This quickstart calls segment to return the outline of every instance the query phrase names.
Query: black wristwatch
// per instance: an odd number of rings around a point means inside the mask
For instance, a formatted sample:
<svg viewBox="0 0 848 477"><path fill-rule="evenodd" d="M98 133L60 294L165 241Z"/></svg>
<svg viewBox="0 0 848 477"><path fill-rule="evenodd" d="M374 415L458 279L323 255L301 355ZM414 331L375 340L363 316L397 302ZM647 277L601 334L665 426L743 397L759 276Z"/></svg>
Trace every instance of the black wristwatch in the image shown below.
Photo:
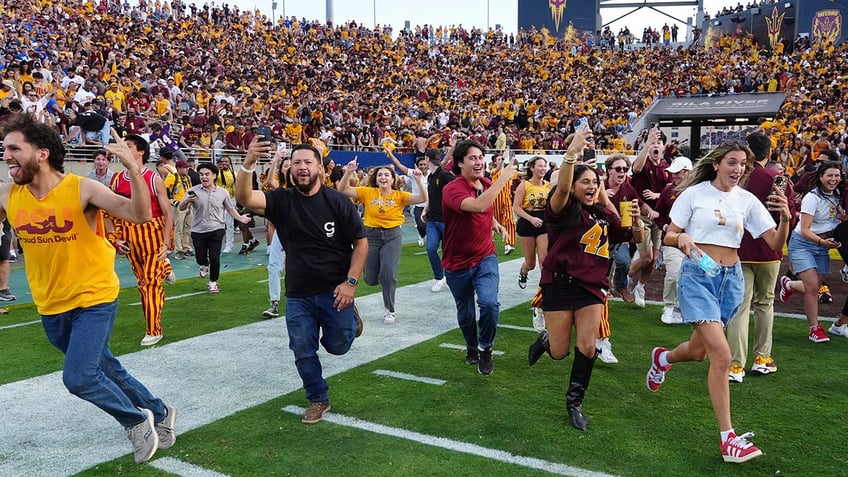
<svg viewBox="0 0 848 477"><path fill-rule="evenodd" d="M348 277L347 279L347 283L350 285L355 286L358 284L358 279L354 277Z"/></svg>

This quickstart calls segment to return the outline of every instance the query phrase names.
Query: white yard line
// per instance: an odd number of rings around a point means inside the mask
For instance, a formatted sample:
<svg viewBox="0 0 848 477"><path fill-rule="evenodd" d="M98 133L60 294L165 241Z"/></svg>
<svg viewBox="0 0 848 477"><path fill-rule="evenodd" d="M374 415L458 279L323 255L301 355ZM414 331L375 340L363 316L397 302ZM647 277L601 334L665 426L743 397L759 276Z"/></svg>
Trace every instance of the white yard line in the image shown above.
<svg viewBox="0 0 848 477"><path fill-rule="evenodd" d="M354 428L383 435L404 439L426 445L480 457L522 467L545 471L553 474L576 477L614 477L610 474L602 473L536 458L516 455L505 451L483 447L478 445L437 436L429 435L394 427L387 426L363 420L334 413L331 411L324 415L323 420L335 424ZM283 411L299 415L303 413L306 409L296 406L289 405L282 408Z"/></svg>
<svg viewBox="0 0 848 477"><path fill-rule="evenodd" d="M226 474L220 473L192 464L181 461L170 457L156 459L154 455L154 460L150 461L149 465L169 473L182 477L230 477Z"/></svg>
<svg viewBox="0 0 848 477"><path fill-rule="evenodd" d="M440 343L439 347L448 349L452 349L466 351L466 345L461 345L450 343ZM492 352L493 355L500 356L504 355L504 351L494 350Z"/></svg>
<svg viewBox="0 0 848 477"><path fill-rule="evenodd" d="M440 379L417 376L415 375L387 370L374 370L373 374L380 376L390 377L405 380L441 386L447 383L447 381Z"/></svg>

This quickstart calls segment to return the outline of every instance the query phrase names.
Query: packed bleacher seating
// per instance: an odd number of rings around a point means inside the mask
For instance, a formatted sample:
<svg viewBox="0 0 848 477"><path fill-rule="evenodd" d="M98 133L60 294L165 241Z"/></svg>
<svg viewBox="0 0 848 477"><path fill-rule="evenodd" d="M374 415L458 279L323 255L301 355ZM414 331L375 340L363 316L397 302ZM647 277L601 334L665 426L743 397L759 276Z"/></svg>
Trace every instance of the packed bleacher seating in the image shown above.
<svg viewBox="0 0 848 477"><path fill-rule="evenodd" d="M59 128L70 147L99 147L104 121L123 132L148 132L153 123L170 124L170 133L187 156L210 157L222 151L243 151L259 125L269 125L280 140L293 143L317 139L335 149L379 149L390 141L409 151L416 136L430 137L433 145L457 132L493 146L502 125L512 149L557 151L578 120L588 119L604 149L632 152L634 145L621 140L656 97L724 94L755 91L785 91L789 98L779 117L764 125L776 142L778 158L798 163L814 142L824 136L844 153L846 99L842 93L848 81L848 50L844 45L812 44L807 49L766 51L746 37L723 37L707 48L657 44L657 48L627 49L614 47L624 31L597 44L570 29L558 38L545 29L520 30L516 35L459 26L418 26L395 35L390 27L369 28L352 22L337 25L284 17L273 23L262 14L227 6L187 5L181 2L99 3L66 0L33 2L14 0L4 3L0 35L5 51L1 62L0 117L15 111L30 111Z"/></svg>

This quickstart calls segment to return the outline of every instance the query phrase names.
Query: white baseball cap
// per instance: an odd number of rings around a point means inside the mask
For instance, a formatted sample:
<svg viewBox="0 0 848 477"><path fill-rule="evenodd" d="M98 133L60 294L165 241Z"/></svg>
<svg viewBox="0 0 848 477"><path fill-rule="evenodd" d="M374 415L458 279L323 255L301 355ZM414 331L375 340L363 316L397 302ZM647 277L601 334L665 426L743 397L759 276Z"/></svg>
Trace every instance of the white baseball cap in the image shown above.
<svg viewBox="0 0 848 477"><path fill-rule="evenodd" d="M691 171L694 168L690 159L684 156L680 156L675 158L671 164L666 170L670 173L677 173L683 170Z"/></svg>

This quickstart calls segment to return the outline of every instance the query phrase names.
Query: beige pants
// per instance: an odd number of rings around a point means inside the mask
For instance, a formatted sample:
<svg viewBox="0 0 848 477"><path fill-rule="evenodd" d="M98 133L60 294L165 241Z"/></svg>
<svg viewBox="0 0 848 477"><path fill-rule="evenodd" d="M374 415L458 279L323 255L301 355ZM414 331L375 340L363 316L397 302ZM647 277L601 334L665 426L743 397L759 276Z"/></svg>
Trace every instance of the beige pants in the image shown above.
<svg viewBox="0 0 848 477"><path fill-rule="evenodd" d="M661 250L662 252L662 262L665 269L665 273L663 291L663 300L665 305L679 308L678 295L678 284L679 270L681 266L684 255L682 251L675 247L663 246Z"/></svg>
<svg viewBox="0 0 848 477"><path fill-rule="evenodd" d="M774 316L774 291L779 273L780 261L741 264L745 283L743 300L736 314L727 325L726 334L732 357L731 363L745 367L747 358L749 322L749 315L753 308L755 323L755 341L752 349L754 353L767 357L771 356L772 346L772 331Z"/></svg>

